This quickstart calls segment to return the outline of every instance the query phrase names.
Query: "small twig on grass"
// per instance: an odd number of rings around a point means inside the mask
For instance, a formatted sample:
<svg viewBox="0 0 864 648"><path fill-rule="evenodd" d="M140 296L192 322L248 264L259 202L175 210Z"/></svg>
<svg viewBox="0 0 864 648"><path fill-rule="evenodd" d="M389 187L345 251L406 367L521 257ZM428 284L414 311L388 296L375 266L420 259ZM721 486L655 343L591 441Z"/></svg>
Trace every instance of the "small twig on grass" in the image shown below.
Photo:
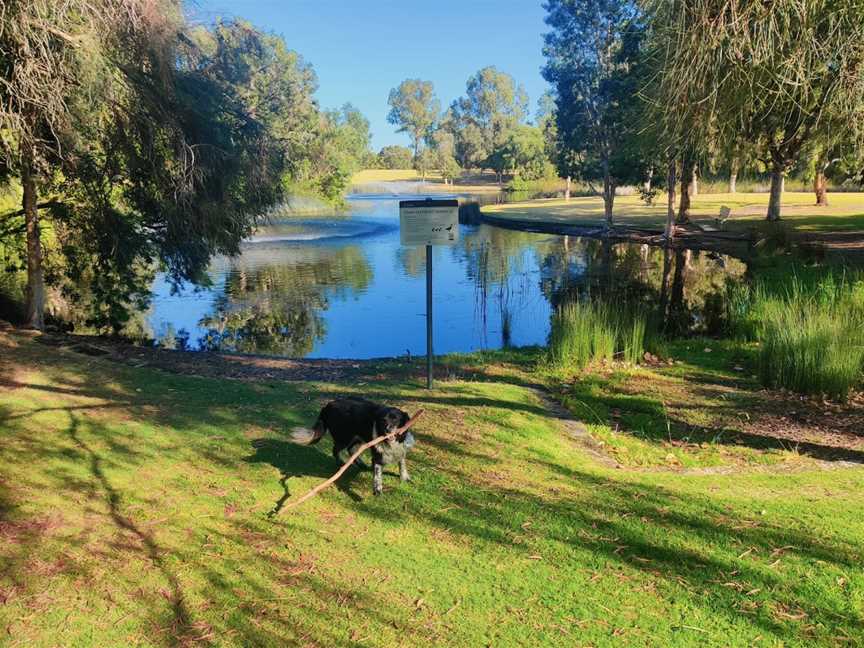
<svg viewBox="0 0 864 648"><path fill-rule="evenodd" d="M410 428L423 413L423 410L419 410L405 425L392 431L385 435L376 438L362 445L356 450L336 473L325 481L312 489L298 499L284 506L284 508L293 508L314 496L336 481L354 462L364 451L376 445L392 438L404 432Z"/></svg>

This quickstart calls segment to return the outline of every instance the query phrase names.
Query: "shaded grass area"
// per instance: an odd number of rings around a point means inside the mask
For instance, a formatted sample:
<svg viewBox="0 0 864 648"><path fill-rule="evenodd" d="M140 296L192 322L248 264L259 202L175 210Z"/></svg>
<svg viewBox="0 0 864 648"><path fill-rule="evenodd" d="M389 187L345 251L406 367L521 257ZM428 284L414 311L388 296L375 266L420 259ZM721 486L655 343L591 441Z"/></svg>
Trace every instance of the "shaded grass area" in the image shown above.
<svg viewBox="0 0 864 648"><path fill-rule="evenodd" d="M592 463L546 411L534 392L536 350L455 357L450 364L455 377L426 392L412 375L392 375L368 384L245 382L178 376L45 349L22 337L2 335L0 411L3 461L0 473L0 615L9 645L311 645L315 646L516 645L852 645L864 640L862 471L851 469L784 474L686 475L608 470ZM342 483L296 511L267 516L286 497L294 497L336 470L326 446L303 448L285 443L290 426L310 423L323 401L350 392L428 413L417 427L418 447L412 458L412 484L386 475L384 497L371 498L371 475L352 469ZM693 372L695 364L669 369Z"/></svg>
<svg viewBox="0 0 864 648"><path fill-rule="evenodd" d="M831 195L829 207L816 207L813 193L799 192L785 192L783 199L783 220L796 230L804 232L843 232L864 230L864 193L839 193ZM602 199L598 197L575 197L568 201L561 199L551 199L485 206L482 211L494 216L521 220L576 225L597 226L604 224L604 211ZM701 194L693 198L692 211L694 221L713 223L719 214L721 205L731 207L732 214L725 228L731 231L767 227L763 224L768 202L768 195L763 193ZM637 195L617 197L615 203L615 220L618 225L662 230L666 216L666 206L662 200L651 206L646 205Z"/></svg>

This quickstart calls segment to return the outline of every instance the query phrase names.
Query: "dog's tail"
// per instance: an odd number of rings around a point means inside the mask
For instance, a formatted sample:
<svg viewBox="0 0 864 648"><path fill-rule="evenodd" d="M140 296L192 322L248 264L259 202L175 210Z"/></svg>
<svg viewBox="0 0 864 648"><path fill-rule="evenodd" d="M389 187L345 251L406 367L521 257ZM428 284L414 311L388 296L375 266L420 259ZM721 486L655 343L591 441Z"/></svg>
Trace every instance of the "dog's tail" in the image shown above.
<svg viewBox="0 0 864 648"><path fill-rule="evenodd" d="M290 442L300 445L312 445L318 442L326 433L326 427L320 417L319 417L312 429L297 427L293 428L290 434Z"/></svg>

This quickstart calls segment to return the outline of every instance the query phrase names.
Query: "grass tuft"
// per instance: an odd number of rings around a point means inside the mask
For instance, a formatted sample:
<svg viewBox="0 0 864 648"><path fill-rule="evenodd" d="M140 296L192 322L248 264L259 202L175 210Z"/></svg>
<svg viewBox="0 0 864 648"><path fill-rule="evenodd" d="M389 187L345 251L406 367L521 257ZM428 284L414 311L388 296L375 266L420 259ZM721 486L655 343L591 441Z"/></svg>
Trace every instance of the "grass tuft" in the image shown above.
<svg viewBox="0 0 864 648"><path fill-rule="evenodd" d="M864 376L864 282L859 278L829 275L816 282L808 283L796 278L781 292L772 291L770 286L763 282L749 289L737 288L730 293L728 317L733 334L740 339L760 342L759 361L759 375L764 386L789 389L803 394L824 395L841 400L847 399L851 390L859 386Z"/></svg>
<svg viewBox="0 0 864 648"><path fill-rule="evenodd" d="M551 368L580 371L593 362L611 362L616 358L635 365L644 355L647 326L646 315L633 309L614 308L611 304L583 301L576 301L560 307L553 316L547 360Z"/></svg>

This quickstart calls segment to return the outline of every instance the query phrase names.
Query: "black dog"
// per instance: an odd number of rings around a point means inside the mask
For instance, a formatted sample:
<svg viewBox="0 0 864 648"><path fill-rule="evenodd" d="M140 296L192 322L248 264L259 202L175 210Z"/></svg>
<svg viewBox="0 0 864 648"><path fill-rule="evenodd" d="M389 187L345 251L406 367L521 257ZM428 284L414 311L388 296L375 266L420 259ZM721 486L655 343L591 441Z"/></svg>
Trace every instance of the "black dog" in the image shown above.
<svg viewBox="0 0 864 648"><path fill-rule="evenodd" d="M316 444L328 431L333 439L333 457L342 462L341 453L347 449L351 455L356 447L405 425L409 419L408 414L396 408L379 405L360 398L346 398L332 401L323 407L312 429L295 428L291 435L292 442L302 445ZM410 480L406 463L407 452L414 444L414 438L410 431L406 431L371 448L373 467L373 492L377 495L382 492L383 465L398 463L400 468L400 476L403 481Z"/></svg>

